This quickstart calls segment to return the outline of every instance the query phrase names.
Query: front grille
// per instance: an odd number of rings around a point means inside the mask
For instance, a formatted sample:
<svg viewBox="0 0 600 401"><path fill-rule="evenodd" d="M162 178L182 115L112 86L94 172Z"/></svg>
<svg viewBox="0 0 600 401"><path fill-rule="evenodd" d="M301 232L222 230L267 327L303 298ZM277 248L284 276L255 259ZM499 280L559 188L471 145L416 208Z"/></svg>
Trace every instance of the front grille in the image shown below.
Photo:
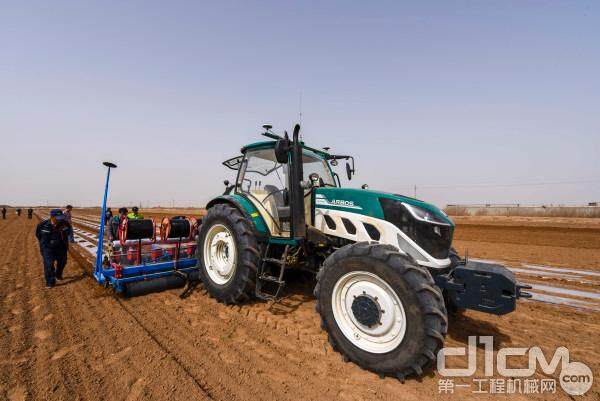
<svg viewBox="0 0 600 401"><path fill-rule="evenodd" d="M446 259L449 255L452 240L453 230L452 226L435 224L421 221L414 218L403 205L401 201L385 198L379 198L384 214L385 220L393 224L415 242L424 250L433 257L439 259Z"/></svg>

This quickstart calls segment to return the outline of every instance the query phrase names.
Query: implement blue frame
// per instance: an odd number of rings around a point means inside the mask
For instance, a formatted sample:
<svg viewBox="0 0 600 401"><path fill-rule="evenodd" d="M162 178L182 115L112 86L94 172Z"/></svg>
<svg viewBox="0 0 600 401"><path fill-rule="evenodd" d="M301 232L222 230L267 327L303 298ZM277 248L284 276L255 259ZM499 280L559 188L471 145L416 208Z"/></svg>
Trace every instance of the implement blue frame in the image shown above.
<svg viewBox="0 0 600 401"><path fill-rule="evenodd" d="M107 173L102 206L100 227L98 237L98 245L96 255L96 262L94 272L94 276L99 283L104 284L105 279L102 273L103 268L102 263L103 250L104 242L104 229L106 221L106 206L108 193L111 168L115 168L117 167L114 163L106 162L102 162L107 168Z"/></svg>
<svg viewBox="0 0 600 401"><path fill-rule="evenodd" d="M177 274L176 272L188 273L197 270L197 259L193 258L189 258L176 261L165 262L150 264L145 264L123 267L121 278L115 278L115 269L111 268L107 269L103 269L103 278L114 288L116 292L121 292L124 288L124 284L133 282L150 280L171 275Z"/></svg>
<svg viewBox="0 0 600 401"><path fill-rule="evenodd" d="M107 162L102 163L108 167L103 198L100 226L94 271L93 275L97 282L103 285L111 285L117 293L124 290L125 284L139 281L143 281L155 279L180 273L188 273L198 269L196 258L187 258L170 261L149 264L145 263L133 266L124 266L122 269L122 278L115 278L115 269L111 268L104 268L103 263L103 256L105 217L111 168L116 168L115 164Z"/></svg>

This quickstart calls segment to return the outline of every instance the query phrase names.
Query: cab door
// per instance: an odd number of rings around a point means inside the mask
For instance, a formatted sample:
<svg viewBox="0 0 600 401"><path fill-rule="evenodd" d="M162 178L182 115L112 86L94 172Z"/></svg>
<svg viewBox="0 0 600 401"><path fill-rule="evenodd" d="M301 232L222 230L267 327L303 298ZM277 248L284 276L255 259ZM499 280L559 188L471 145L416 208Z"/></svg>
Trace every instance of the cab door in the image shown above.
<svg viewBox="0 0 600 401"><path fill-rule="evenodd" d="M289 177L288 164L277 163L274 148L265 148L253 149L246 151L237 179L236 192L244 196L254 204L265 221L272 235L278 237L290 237L290 228Z"/></svg>

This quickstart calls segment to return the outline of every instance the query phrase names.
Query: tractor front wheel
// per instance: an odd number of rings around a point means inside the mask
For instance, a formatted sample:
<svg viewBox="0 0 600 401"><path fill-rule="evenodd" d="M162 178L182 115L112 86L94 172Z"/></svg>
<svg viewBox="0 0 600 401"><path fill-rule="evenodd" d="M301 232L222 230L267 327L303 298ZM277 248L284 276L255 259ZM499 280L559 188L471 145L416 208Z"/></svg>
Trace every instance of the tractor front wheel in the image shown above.
<svg viewBox="0 0 600 401"><path fill-rule="evenodd" d="M257 242L249 221L233 206L226 204L217 204L209 210L203 221L199 234L197 253L199 267L199 275L209 295L224 303L229 304L239 303L248 300L255 292L255 280L259 255Z"/></svg>
<svg viewBox="0 0 600 401"><path fill-rule="evenodd" d="M328 257L318 274L315 295L317 299L317 311L321 314L322 326L327 332L332 347L342 354L344 358L378 374L395 376L402 380L412 374L420 375L435 359L437 351L442 347L447 329L447 316L441 291L436 286L429 272L391 245L371 244L364 242L345 246Z"/></svg>

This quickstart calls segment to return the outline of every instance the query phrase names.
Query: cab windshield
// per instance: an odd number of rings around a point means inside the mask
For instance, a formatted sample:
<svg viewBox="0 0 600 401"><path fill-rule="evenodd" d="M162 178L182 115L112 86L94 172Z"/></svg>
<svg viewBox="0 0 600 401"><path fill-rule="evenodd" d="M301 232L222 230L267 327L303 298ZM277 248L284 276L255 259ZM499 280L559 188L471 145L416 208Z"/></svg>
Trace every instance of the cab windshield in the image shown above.
<svg viewBox="0 0 600 401"><path fill-rule="evenodd" d="M270 192L276 189L281 190L288 188L288 165L277 163L273 148L251 150L247 152L241 164L241 170L238 179L238 187L243 192L249 193L267 189ZM311 174L316 173L322 179L322 185L329 186L336 186L332 173L327 161L314 152L307 149L303 149L303 180L308 181Z"/></svg>
<svg viewBox="0 0 600 401"><path fill-rule="evenodd" d="M322 184L326 186L335 186L335 182L328 164L327 165L327 161L315 153L307 149L303 149L303 180L308 181L310 174L315 173L321 178L323 182Z"/></svg>

